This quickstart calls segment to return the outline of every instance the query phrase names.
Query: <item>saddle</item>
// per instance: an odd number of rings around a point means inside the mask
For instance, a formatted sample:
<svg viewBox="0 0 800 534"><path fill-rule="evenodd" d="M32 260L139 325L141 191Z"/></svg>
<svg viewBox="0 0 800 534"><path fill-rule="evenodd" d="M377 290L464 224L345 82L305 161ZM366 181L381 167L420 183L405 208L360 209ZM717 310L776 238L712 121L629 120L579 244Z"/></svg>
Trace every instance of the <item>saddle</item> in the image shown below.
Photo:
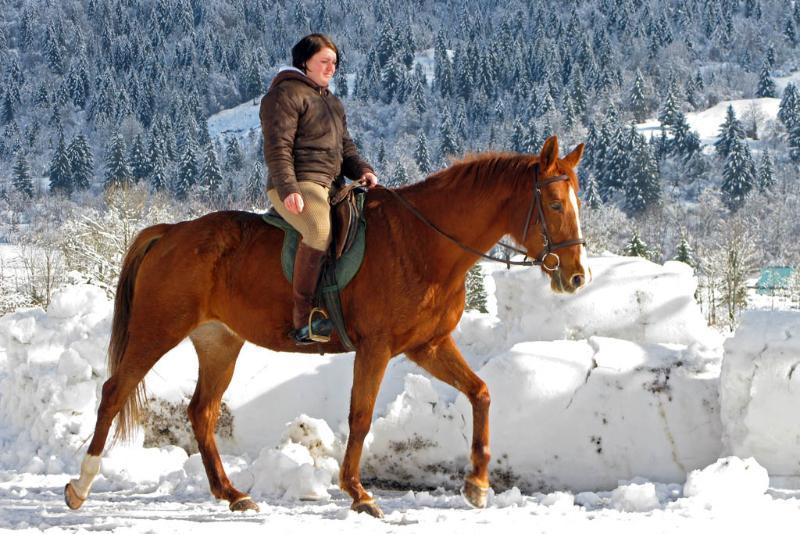
<svg viewBox="0 0 800 534"><path fill-rule="evenodd" d="M363 208L367 190L357 183L353 183L333 191L329 199L331 207L332 240L317 289L315 300L327 310L342 343L349 350L356 350L346 333L344 318L341 310L340 291L347 286L357 273L363 261L365 245L366 222L363 216ZM281 256L282 269L287 282L292 283L295 254L302 236L272 208L261 216L264 221L283 230L285 233Z"/></svg>

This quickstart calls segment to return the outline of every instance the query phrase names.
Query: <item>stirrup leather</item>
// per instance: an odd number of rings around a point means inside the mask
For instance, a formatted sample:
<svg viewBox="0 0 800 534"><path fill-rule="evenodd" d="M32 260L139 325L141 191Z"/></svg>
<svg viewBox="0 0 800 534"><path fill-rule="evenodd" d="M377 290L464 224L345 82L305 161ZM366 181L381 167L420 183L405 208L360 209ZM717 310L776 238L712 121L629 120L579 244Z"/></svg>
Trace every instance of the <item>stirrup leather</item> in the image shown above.
<svg viewBox="0 0 800 534"><path fill-rule="evenodd" d="M326 334L328 335L315 333L312 326L316 314L322 315L323 319L329 321L329 317L327 313L324 309L319 307L314 307L309 314L308 323L308 338L313 341L323 343L329 342L331 338L330 333Z"/></svg>

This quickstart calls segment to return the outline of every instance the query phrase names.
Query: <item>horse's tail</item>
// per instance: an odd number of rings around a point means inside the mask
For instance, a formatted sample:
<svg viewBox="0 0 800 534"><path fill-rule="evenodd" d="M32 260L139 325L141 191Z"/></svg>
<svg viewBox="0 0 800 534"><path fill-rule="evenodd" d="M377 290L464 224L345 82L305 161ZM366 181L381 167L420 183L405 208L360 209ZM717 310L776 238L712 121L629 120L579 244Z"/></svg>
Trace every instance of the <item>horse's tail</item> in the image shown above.
<svg viewBox="0 0 800 534"><path fill-rule="evenodd" d="M128 329L135 286L138 271L143 259L148 251L166 232L173 225L161 224L146 228L140 232L127 250L122 266L117 287L108 353L108 369L109 377L113 376L122 361L128 344L129 334ZM146 401L146 391L142 380L126 400L118 415L114 441L130 441L135 426L139 423Z"/></svg>

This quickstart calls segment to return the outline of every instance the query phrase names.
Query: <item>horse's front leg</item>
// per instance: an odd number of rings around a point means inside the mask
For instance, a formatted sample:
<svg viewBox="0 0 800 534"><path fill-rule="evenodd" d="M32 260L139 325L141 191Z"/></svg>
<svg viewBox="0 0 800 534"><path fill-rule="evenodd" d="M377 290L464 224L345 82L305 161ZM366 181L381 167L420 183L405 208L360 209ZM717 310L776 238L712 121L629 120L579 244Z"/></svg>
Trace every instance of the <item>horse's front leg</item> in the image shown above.
<svg viewBox="0 0 800 534"><path fill-rule="evenodd" d="M349 435L344 459L340 475L340 487L353 498L352 509L358 512L365 512L375 517L383 517L383 513L370 494L365 491L360 480L360 462L364 440L370 428L375 401L391 354L387 346L367 345L358 349L355 358L349 417Z"/></svg>
<svg viewBox="0 0 800 534"><path fill-rule="evenodd" d="M488 466L490 460L489 437L489 417L490 395L486 385L467 364L450 335L405 353L409 358L438 379L454 387L465 395L471 403L473 412L473 434L471 456L473 470L465 479L462 493L470 505L480 508L486 507L489 487Z"/></svg>

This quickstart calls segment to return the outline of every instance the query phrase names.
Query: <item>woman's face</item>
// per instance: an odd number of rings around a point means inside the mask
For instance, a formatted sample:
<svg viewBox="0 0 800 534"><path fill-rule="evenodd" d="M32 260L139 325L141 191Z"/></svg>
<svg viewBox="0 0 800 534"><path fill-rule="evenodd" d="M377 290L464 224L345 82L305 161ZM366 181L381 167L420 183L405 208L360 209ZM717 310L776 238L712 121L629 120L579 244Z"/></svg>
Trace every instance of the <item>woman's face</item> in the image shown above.
<svg viewBox="0 0 800 534"><path fill-rule="evenodd" d="M331 48L322 48L309 59L306 63L306 75L319 86L323 87L327 87L336 70L336 54Z"/></svg>

